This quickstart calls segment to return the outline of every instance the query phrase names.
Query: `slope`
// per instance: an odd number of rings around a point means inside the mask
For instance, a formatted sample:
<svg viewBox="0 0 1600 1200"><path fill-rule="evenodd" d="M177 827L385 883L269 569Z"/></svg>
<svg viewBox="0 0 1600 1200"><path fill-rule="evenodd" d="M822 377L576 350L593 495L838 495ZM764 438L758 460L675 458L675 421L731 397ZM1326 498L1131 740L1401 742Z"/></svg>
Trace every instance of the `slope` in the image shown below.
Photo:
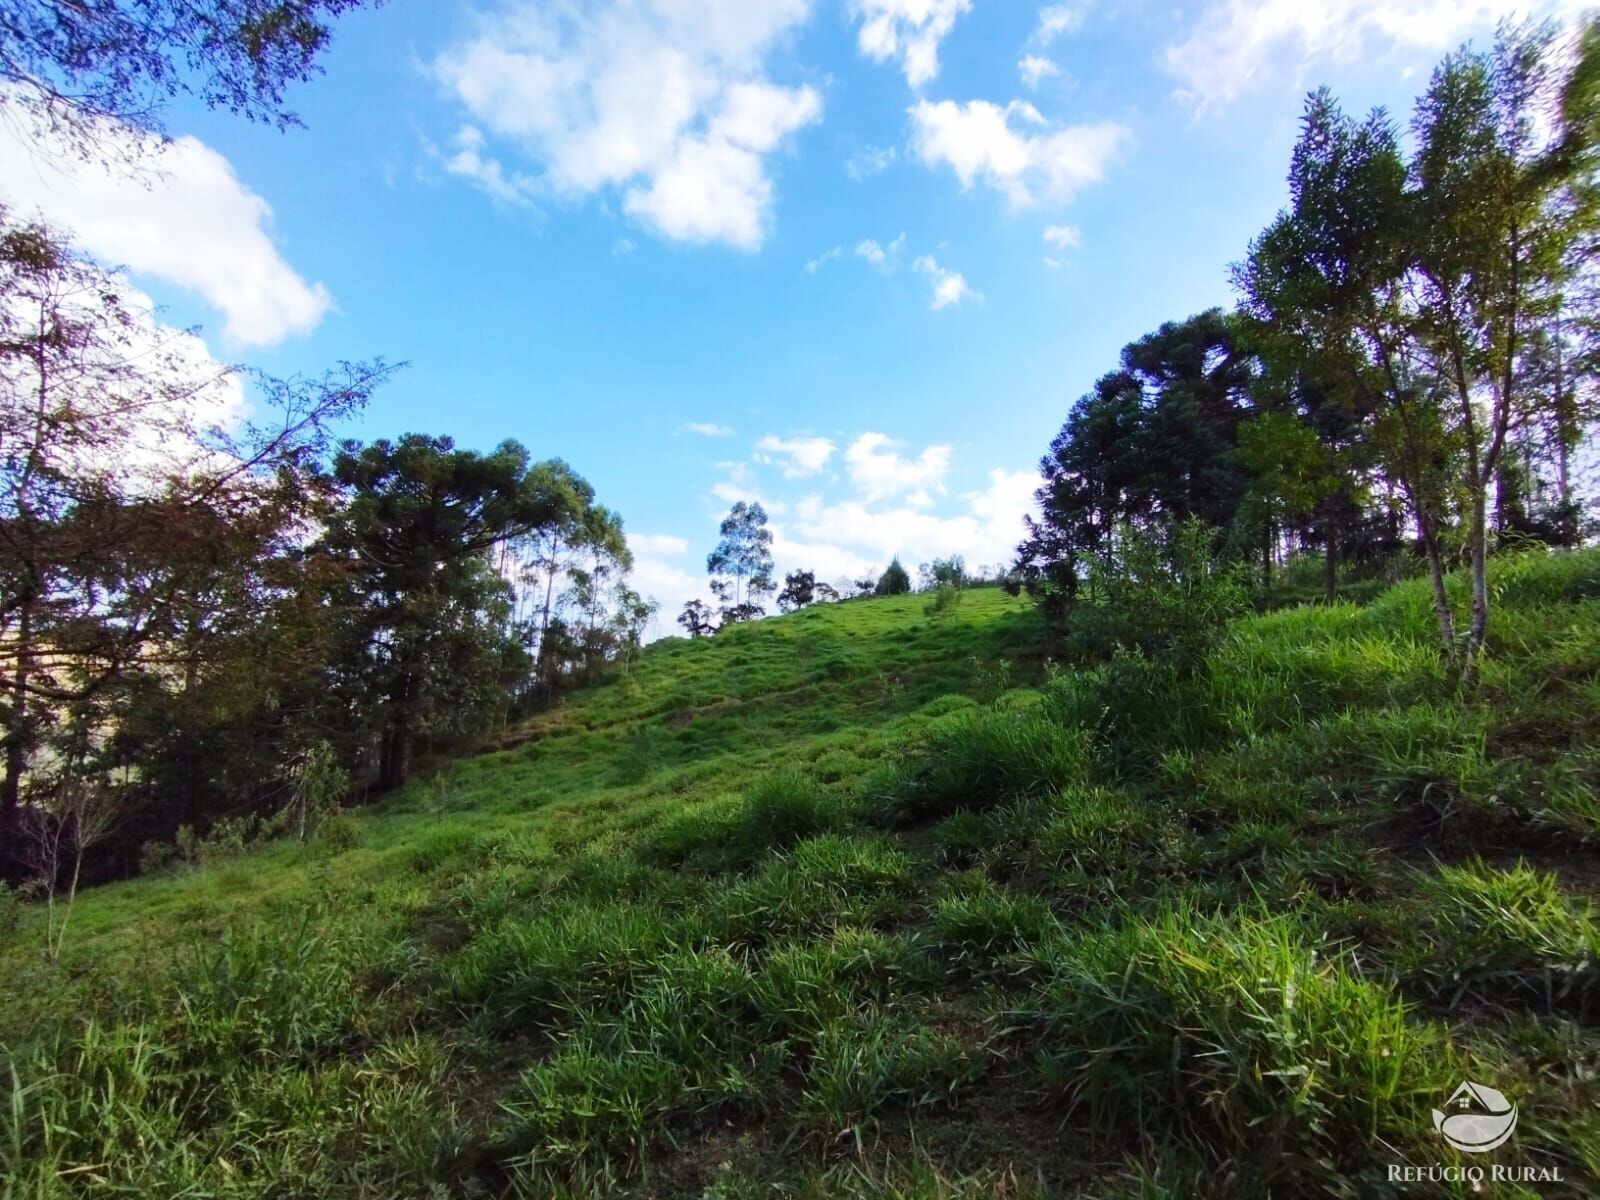
<svg viewBox="0 0 1600 1200"><path fill-rule="evenodd" d="M1478 692L1462 696L1438 664L1424 589L1405 583L1365 607L1296 608L1236 621L1190 670L1129 659L1069 672L1045 660L1043 631L1026 604L989 589L968 593L953 617L931 621L920 597L850 602L653 649L635 670L508 734L501 751L458 763L303 846L209 847L194 864L83 896L61 964L40 957L40 913L16 909L0 957L5 1001L0 1029L14 1090L0 1152L5 1197L113 1194L262 1196L1255 1195L1466 1194L1470 1181L1393 1182L1396 1168L1487 1165L1444 1144L1430 1116L1469 1077L1520 1105L1516 1137L1491 1160L1533 1180L1496 1185L1498 1195L1588 1195L1600 1176L1594 838L1600 833L1600 553L1500 559L1494 650Z"/></svg>

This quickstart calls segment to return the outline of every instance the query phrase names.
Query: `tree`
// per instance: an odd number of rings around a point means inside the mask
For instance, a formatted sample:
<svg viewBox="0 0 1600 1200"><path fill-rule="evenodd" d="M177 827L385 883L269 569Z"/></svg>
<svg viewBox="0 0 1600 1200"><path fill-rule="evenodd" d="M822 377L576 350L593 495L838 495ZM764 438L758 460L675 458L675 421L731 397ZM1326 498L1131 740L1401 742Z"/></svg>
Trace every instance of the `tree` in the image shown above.
<svg viewBox="0 0 1600 1200"><path fill-rule="evenodd" d="M783 590L776 596L780 612L789 613L808 606L817 600L818 588L814 571L794 571L786 576Z"/></svg>
<svg viewBox="0 0 1600 1200"><path fill-rule="evenodd" d="M251 609L270 589L261 575L314 516L320 487L314 468L332 422L360 407L390 370L382 364L348 365L318 381L252 377L265 422L229 432L213 424L234 372L197 357L188 336L161 328L150 311L129 299L121 279L72 254L58 236L40 225L10 225L0 216L0 408L0 675L4 678L5 775L0 812L16 809L29 759L44 725L67 709L156 674L190 681L221 632L252 620Z"/></svg>
<svg viewBox="0 0 1600 1200"><path fill-rule="evenodd" d="M1551 406L1548 392L1525 387L1521 370L1537 329L1559 318L1563 289L1580 268L1572 252L1600 221L1593 179L1600 147L1600 23L1587 24L1569 62L1558 59L1552 27L1503 27L1489 52L1457 52L1438 67L1412 121L1417 148L1410 170L1416 241L1414 281L1416 339L1441 387L1442 424L1460 452L1456 472L1466 503L1466 538L1472 586L1471 614L1463 653L1466 675L1473 675L1487 632L1490 602L1486 570L1489 541L1489 491L1500 475L1512 438Z"/></svg>
<svg viewBox="0 0 1600 1200"><path fill-rule="evenodd" d="M489 554L498 545L570 519L571 493L563 463L530 464L526 449L509 440L487 455L457 449L451 439L410 434L394 442L346 443L334 461L334 477L346 491L347 505L331 518L322 544L346 569L337 602L350 618L337 668L349 710L378 737L378 786L389 789L406 781L413 741L421 733L459 736L469 731L527 667L515 639L508 637L509 586L490 565Z"/></svg>
<svg viewBox="0 0 1600 1200"><path fill-rule="evenodd" d="M912 590L911 578L896 556L876 582L873 593L878 596L889 596L906 594Z"/></svg>
<svg viewBox="0 0 1600 1200"><path fill-rule="evenodd" d="M1120 368L1099 378L1093 390L1078 401L1041 463L1040 516L1027 519L1028 535L1019 548L1018 573L1033 594L1058 616L1075 598L1089 561L1110 562L1122 529L1169 531L1192 516L1219 531L1239 524L1251 476L1237 454L1238 428L1248 413L1255 368L1234 320L1215 309L1179 322L1170 322L1123 349Z"/></svg>
<svg viewBox="0 0 1600 1200"><path fill-rule="evenodd" d="M1257 240L1236 276L1251 313L1315 384L1341 392L1366 421L1366 450L1400 486L1428 562L1442 644L1469 680L1475 674L1489 621L1490 488L1509 486L1508 446L1551 414L1557 427L1570 427L1565 387L1534 385L1536 364L1574 298L1599 217L1594 180L1600 135L1600 25L1588 22L1567 54L1557 53L1549 28L1503 27L1491 51L1453 54L1437 69L1412 121L1416 152L1407 165L1393 124L1379 111L1360 124L1345 116L1326 89L1310 97L1290 172L1291 206ZM1444 582L1444 537L1458 514L1471 572L1471 611L1465 638L1460 640Z"/></svg>
<svg viewBox="0 0 1600 1200"><path fill-rule="evenodd" d="M767 527L768 517L760 503L738 501L720 525L720 541L707 558L707 572L713 577L712 588L723 605L723 624L759 617L764 614L754 598L772 590L773 560L771 550L773 535Z"/></svg>
<svg viewBox="0 0 1600 1200"><path fill-rule="evenodd" d="M193 94L210 107L286 127L298 120L283 104L286 88L317 73L317 60L330 41L329 21L368 3L359 0L8 0L0 32L0 110L14 106L43 118L88 153L102 136L104 122L124 123L146 132L157 131L163 103L181 94Z"/></svg>
<svg viewBox="0 0 1600 1200"><path fill-rule="evenodd" d="M687 602L678 618L678 622L690 637L695 638L710 636L716 632L715 611L702 600L696 599Z"/></svg>

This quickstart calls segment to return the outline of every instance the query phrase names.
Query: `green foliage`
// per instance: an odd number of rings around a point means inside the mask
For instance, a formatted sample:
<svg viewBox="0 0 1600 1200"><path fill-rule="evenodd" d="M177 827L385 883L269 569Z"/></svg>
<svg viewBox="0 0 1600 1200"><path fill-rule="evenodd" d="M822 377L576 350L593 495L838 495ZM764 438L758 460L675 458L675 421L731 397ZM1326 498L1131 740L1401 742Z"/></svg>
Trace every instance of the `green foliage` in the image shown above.
<svg viewBox="0 0 1600 1200"><path fill-rule="evenodd" d="M1212 532L1196 520L1177 526L1165 540L1127 527L1120 532L1107 556L1092 563L1083 596L1067 610L1068 642L1073 659L1089 662L1122 651L1188 668L1200 663L1228 621L1248 609L1252 594L1242 567L1214 560Z"/></svg>
<svg viewBox="0 0 1600 1200"><path fill-rule="evenodd" d="M1129 920L1100 934L1050 943L1039 951L1042 979L1036 995L1040 1077L1093 1126L1160 1139L1179 1138L1220 1166L1235 1163L1260 1189L1315 1177L1331 1165L1346 1171L1378 1167L1382 1144L1404 1145L1418 1136L1404 1104L1414 1097L1449 1094L1458 1076L1449 1044L1436 1027L1414 1023L1387 987L1363 978L1353 963L1307 937L1290 917L1214 917L1180 907Z"/></svg>
<svg viewBox="0 0 1600 1200"><path fill-rule="evenodd" d="M930 621L939 622L945 621L956 613L964 594L958 585L951 583L939 583L932 597L924 606L924 612Z"/></svg>
<svg viewBox="0 0 1600 1200"><path fill-rule="evenodd" d="M911 578L897 558L894 558L879 578L874 588L874 594L878 596L893 596L906 594L912 590Z"/></svg>
<svg viewBox="0 0 1600 1200"><path fill-rule="evenodd" d="M923 618L924 595L812 608L711 639L654 646L632 672L532 718L513 748L446 766L377 806L330 817L310 854L284 838L195 853L193 868L85 892L60 965L39 956L41 915L25 900L0 954L0 1086L13 1093L0 1134L0 1175L17 1195L309 1193L330 1198L484 1192L563 1196L1383 1195L1390 1161L1452 1162L1428 1115L1465 1077L1492 1083L1517 1101L1524 1121L1503 1161L1560 1163L1559 1198L1592 1193L1600 1141L1593 1099L1595 933L1591 899L1593 790L1600 777L1592 719L1600 660L1600 554L1507 557L1493 565L1504 636L1476 695L1461 695L1431 648L1428 581L1404 582L1370 606L1322 605L1237 617L1212 637L1198 670L1127 655L1085 670L1046 669L1032 605L979 587L937 628Z"/></svg>

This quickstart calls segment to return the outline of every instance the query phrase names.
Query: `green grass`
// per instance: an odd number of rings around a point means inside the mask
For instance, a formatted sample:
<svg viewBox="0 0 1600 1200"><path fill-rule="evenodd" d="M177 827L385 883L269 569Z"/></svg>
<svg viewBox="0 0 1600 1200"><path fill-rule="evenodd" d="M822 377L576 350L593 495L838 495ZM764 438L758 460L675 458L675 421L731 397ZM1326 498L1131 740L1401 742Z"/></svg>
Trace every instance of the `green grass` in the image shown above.
<svg viewBox="0 0 1600 1200"><path fill-rule="evenodd" d="M1600 553L1496 561L1498 608L1480 689L1464 696L1439 668L1425 584L1406 582L1367 603L1284 609L1235 621L1196 672L1126 660L1064 672L1028 603L982 588L933 613L924 596L852 602L651 649L632 672L504 734L495 751L443 767L309 847L288 843L83 894L61 963L46 958L40 913L23 911L0 948L0 1199L90 1196L347 1197L1095 1197L1468 1195L1466 1183L1401 1188L1386 1181L1389 1163L1463 1164L1433 1133L1430 1113L1464 1077L1497 1086L1520 1105L1522 1123L1495 1162L1560 1169L1563 1181L1495 1195L1587 1196L1600 1187L1600 943L1594 905L1600 881Z"/></svg>

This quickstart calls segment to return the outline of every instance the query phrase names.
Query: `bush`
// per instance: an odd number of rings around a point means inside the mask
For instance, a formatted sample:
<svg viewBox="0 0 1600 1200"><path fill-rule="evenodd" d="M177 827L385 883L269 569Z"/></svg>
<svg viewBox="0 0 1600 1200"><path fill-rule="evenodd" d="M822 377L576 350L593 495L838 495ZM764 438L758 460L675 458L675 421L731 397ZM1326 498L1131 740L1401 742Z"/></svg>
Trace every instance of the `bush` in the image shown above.
<svg viewBox="0 0 1600 1200"><path fill-rule="evenodd" d="M1293 918L1212 916L1176 909L1096 934L1052 941L1038 953L1043 980L1037 994L1041 1076L1097 1129L1164 1143L1178 1136L1206 1149L1215 1161L1249 1171L1254 1185L1241 1194L1305 1194L1324 1190L1330 1163L1345 1169L1370 1167L1371 1148L1387 1143L1403 1151L1426 1135L1410 1096L1447 1093L1459 1082L1458 1064L1440 1027L1410 1021L1405 1006L1380 984L1361 977L1332 949L1306 937Z"/></svg>
<svg viewBox="0 0 1600 1200"><path fill-rule="evenodd" d="M1093 560L1084 590L1067 611L1068 656L1084 662L1107 658L1120 650L1153 660L1170 661L1186 669L1199 666L1229 620L1251 610L1253 589L1245 566L1216 561L1213 554L1214 533L1196 520L1179 526L1165 539L1127 527L1116 537L1110 558Z"/></svg>
<svg viewBox="0 0 1600 1200"><path fill-rule="evenodd" d="M959 609L963 594L959 586L949 583L940 583L931 598L924 606L924 613L930 621L940 622L954 616Z"/></svg>
<svg viewBox="0 0 1600 1200"><path fill-rule="evenodd" d="M885 818L897 823L944 816L963 809L986 809L1024 796L1050 794L1065 786L1085 779L1090 757L1090 741L1085 732L1064 727L1042 708L1018 713L977 710L962 711L941 720L926 741L903 765L895 787L887 797Z"/></svg>

